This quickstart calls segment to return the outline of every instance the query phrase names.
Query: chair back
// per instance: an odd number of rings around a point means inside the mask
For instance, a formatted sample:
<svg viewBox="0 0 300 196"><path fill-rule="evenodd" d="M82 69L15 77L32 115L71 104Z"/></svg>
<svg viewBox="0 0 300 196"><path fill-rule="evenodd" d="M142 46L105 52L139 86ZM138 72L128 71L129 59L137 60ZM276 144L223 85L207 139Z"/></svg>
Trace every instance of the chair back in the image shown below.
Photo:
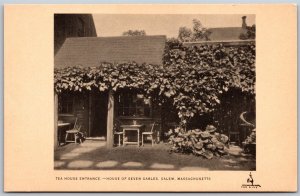
<svg viewBox="0 0 300 196"><path fill-rule="evenodd" d="M114 120L114 124L121 125L122 125L122 122L118 119L117 118Z"/></svg>
<svg viewBox="0 0 300 196"><path fill-rule="evenodd" d="M82 125L78 122L78 118L76 117L73 129L79 131L80 131Z"/></svg>
<svg viewBox="0 0 300 196"><path fill-rule="evenodd" d="M74 126L74 129L80 131L81 127L81 125L77 124L78 125Z"/></svg>
<svg viewBox="0 0 300 196"><path fill-rule="evenodd" d="M119 132L120 131L120 127L123 123L118 119L116 119L114 120L114 124L113 131L115 132Z"/></svg>
<svg viewBox="0 0 300 196"><path fill-rule="evenodd" d="M151 127L151 128L150 132L153 133L154 129L155 125L156 127L156 122L154 122Z"/></svg>
<svg viewBox="0 0 300 196"><path fill-rule="evenodd" d="M77 125L78 118L76 117L74 124L73 130L74 129L76 129Z"/></svg>

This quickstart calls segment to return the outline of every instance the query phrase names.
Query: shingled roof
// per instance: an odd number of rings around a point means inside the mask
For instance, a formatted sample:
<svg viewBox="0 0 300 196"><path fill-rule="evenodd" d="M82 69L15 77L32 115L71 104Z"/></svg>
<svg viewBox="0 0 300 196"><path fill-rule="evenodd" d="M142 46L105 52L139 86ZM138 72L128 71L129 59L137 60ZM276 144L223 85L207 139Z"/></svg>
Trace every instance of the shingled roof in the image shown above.
<svg viewBox="0 0 300 196"><path fill-rule="evenodd" d="M57 68L80 65L85 66L83 67L95 66L102 62L118 63L132 61L139 63L162 64L162 59L166 40L166 36L123 36L121 37L89 37L71 38L67 38L63 45L60 49L55 56L55 67Z"/></svg>
<svg viewBox="0 0 300 196"><path fill-rule="evenodd" d="M207 37L212 41L218 41L223 40L221 41L232 40L240 40L240 37L241 33L246 33L247 30L241 27L224 27L222 28L211 28L207 30L211 32L211 34Z"/></svg>

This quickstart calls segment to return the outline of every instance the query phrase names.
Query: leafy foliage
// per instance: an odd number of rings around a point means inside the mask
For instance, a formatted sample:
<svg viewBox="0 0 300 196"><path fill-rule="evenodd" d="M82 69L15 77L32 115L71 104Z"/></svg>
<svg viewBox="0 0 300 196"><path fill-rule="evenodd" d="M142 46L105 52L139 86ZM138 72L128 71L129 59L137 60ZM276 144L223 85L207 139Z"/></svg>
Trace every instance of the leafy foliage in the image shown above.
<svg viewBox="0 0 300 196"><path fill-rule="evenodd" d="M244 144L255 144L256 142L256 132L254 131L248 136L247 137L244 142Z"/></svg>
<svg viewBox="0 0 300 196"><path fill-rule="evenodd" d="M244 40L251 39L255 39L256 35L256 28L255 24L251 26L247 26L246 29L247 30L246 33L241 33L239 37L240 39Z"/></svg>
<svg viewBox="0 0 300 196"><path fill-rule="evenodd" d="M248 92L243 92L238 88L230 88L227 92L222 94L219 98L221 103L215 108L214 112L208 114L212 120L212 121L208 123L214 123L217 127L225 133L234 132L238 132L242 130L247 131L245 130L252 127L244 127L245 123L240 117L241 113L247 112L244 117L246 117L247 121L255 125L256 121L255 120L256 107L255 106L255 95ZM196 119L192 119L193 122L197 122ZM202 117L197 119L201 121Z"/></svg>
<svg viewBox="0 0 300 196"><path fill-rule="evenodd" d="M199 47L185 47L179 42L175 40L170 40L168 51L164 57L164 63L168 70L170 68L170 73L174 73L173 79L170 83L174 85L180 93L174 96L174 104L179 112L179 118L183 117L182 122L184 123L197 113L205 113L213 111L216 105L220 103L219 97L223 93L234 87L251 94L255 94L255 45L252 44L244 46L226 48L221 45L203 45Z"/></svg>
<svg viewBox="0 0 300 196"><path fill-rule="evenodd" d="M209 36L211 33L208 29L204 27L200 21L201 20L195 19L193 19L193 26L194 36L194 40L203 40L208 41L209 39L210 41Z"/></svg>
<svg viewBox="0 0 300 196"><path fill-rule="evenodd" d="M153 101L162 104L166 102L171 102L178 112L182 127L184 127L192 117L213 111L220 102L219 96L230 88L238 88L251 94L255 94L255 44L250 44L245 46L231 47L227 48L222 45L202 45L198 47L184 47L180 41L174 39L168 41L163 59L163 65L139 64L132 62L119 64L107 63L100 63L100 65L93 67L69 67L55 70L54 88L57 93L64 91L86 91L96 89L103 91L111 90L116 91L123 89L135 89L146 95L146 98L151 97Z"/></svg>
<svg viewBox="0 0 300 196"><path fill-rule="evenodd" d="M200 41L206 41L210 40L209 37L209 36L211 33L208 29L204 27L200 21L201 20L195 19L193 19L193 29L192 29L185 27L180 27L179 30L178 35L178 39L183 42Z"/></svg>
<svg viewBox="0 0 300 196"><path fill-rule="evenodd" d="M191 29L186 27L180 27L179 30L178 35L178 39L183 42L187 42L192 41L193 37L193 34Z"/></svg>
<svg viewBox="0 0 300 196"><path fill-rule="evenodd" d="M244 147L244 151L245 153L256 154L256 133L255 128L249 136L247 136L247 137L243 143Z"/></svg>
<svg viewBox="0 0 300 196"><path fill-rule="evenodd" d="M203 131L199 129L195 129L185 132L182 128L178 127L173 130L171 129L168 133L169 139L169 143L172 145L171 152L175 152L184 153L188 154L191 153L197 156L202 156L210 160L214 156L221 156L226 154L225 148L228 146L228 136L215 132L211 133L207 131Z"/></svg>

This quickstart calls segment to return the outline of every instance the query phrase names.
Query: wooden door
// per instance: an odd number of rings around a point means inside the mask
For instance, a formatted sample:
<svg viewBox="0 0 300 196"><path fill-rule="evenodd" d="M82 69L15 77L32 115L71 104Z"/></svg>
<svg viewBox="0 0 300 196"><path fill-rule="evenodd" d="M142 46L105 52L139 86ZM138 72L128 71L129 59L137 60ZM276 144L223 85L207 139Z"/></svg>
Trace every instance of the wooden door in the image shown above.
<svg viewBox="0 0 300 196"><path fill-rule="evenodd" d="M107 93L94 92L91 96L91 106L90 104L91 110L91 124L90 137L106 137L107 129L107 111L108 97Z"/></svg>

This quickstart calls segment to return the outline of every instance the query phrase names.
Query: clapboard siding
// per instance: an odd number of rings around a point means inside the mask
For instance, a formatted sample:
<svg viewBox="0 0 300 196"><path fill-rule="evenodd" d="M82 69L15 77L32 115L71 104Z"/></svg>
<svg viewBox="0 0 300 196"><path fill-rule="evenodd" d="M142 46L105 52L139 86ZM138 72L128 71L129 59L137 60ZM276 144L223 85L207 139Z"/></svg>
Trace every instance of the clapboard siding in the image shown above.
<svg viewBox="0 0 300 196"><path fill-rule="evenodd" d="M89 126L88 122L89 123L88 119L89 109L88 94L86 93L76 93L78 94L73 94L74 98L73 106L74 108L72 113L66 114L59 114L58 119L62 121L71 123L70 129L72 126L73 128L76 119L77 117L77 121L81 126L81 131L84 132L88 133Z"/></svg>

